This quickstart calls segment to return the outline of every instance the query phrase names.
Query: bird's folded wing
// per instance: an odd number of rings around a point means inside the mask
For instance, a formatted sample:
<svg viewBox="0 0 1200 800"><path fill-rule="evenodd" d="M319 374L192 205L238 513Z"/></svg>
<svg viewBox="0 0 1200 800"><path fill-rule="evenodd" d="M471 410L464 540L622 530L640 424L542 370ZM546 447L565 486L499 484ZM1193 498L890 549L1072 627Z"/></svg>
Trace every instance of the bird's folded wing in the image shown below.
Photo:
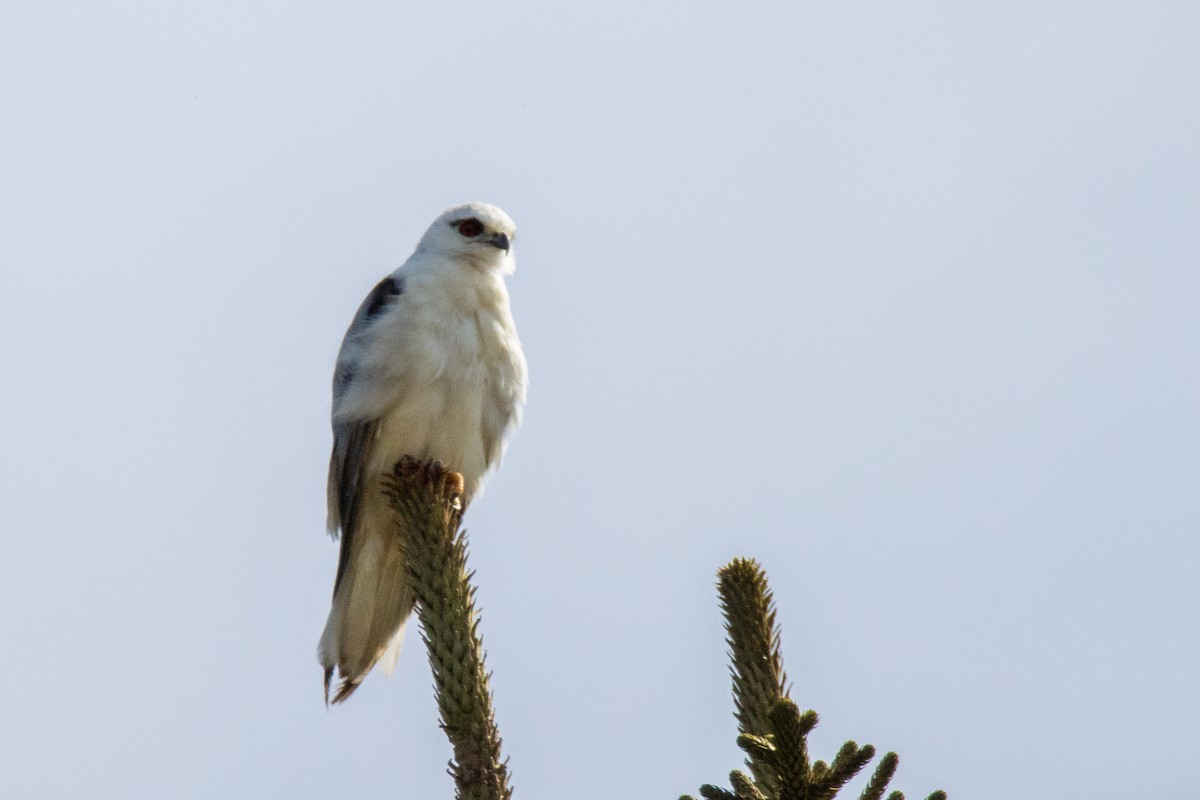
<svg viewBox="0 0 1200 800"><path fill-rule="evenodd" d="M345 419L338 413L344 397L352 391L360 391L365 387L355 385L370 381L370 376L360 374L360 364L371 343L373 324L403 291L403 280L389 276L379 283L362 303L344 338L335 370L333 386L333 440L328 479L329 529L335 536L340 528L342 538L335 592L349 560L356 522L358 502L366 482L366 473L375 441L378 419Z"/></svg>

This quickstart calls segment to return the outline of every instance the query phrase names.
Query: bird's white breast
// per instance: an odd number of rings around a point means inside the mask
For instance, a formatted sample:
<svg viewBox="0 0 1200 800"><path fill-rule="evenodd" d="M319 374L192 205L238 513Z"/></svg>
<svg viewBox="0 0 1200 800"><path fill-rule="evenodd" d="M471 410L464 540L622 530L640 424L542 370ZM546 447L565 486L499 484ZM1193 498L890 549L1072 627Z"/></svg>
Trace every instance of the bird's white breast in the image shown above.
<svg viewBox="0 0 1200 800"><path fill-rule="evenodd" d="M487 469L500 458L505 434L517 420L525 393L525 364L509 309L507 293L500 275L456 264L405 274L404 289L393 308L379 321L377 337L368 358L389 373L385 383L395 391L381 411L371 471L387 471L403 455L437 460L464 475L468 498L473 495Z"/></svg>

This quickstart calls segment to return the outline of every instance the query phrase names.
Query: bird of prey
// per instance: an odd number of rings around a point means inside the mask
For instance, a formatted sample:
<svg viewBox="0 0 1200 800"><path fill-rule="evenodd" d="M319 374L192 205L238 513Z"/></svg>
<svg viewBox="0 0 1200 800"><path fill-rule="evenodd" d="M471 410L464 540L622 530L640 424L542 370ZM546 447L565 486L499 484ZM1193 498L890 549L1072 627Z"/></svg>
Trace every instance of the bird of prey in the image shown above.
<svg viewBox="0 0 1200 800"><path fill-rule="evenodd" d="M341 539L331 610L318 647L327 703L335 669L341 681L331 702L338 703L348 698L380 659L389 674L398 656L407 619L416 603L403 564L403 533L382 491L382 478L402 456L438 461L464 477L464 509L478 490L486 473L500 460L508 436L518 423L526 394L527 366L512 318L504 278L513 272L515 224L502 209L477 201L447 210L432 223L407 261L373 289L357 311L343 341L334 372L332 415L333 442L328 481L328 529Z"/></svg>

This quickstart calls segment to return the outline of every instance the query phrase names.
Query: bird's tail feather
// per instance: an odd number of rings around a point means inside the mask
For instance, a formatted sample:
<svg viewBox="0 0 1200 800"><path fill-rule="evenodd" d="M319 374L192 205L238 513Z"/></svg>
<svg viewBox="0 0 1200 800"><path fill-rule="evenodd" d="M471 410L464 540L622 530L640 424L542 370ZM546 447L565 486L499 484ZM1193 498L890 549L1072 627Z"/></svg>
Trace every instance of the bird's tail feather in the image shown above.
<svg viewBox="0 0 1200 800"><path fill-rule="evenodd" d="M384 654L384 668L389 675L395 664L403 639L406 620L413 608L414 597L405 572L403 547L394 530L374 525L362 525L355 533L352 553L335 595L329 617L318 648L319 659L325 671L324 681L326 701L338 704L350 696ZM336 669L341 683L330 701L329 690Z"/></svg>

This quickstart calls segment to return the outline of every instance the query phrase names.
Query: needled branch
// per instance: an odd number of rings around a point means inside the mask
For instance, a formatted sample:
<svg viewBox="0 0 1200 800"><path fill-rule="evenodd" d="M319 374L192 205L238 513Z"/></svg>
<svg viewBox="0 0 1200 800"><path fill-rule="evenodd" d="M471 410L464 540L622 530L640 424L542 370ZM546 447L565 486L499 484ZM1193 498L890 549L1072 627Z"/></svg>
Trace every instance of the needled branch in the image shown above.
<svg viewBox="0 0 1200 800"><path fill-rule="evenodd" d="M896 753L888 752L880 761L868 783L860 795L860 800L881 800L899 764L899 759Z"/></svg>
<svg viewBox="0 0 1200 800"><path fill-rule="evenodd" d="M737 558L718 571L718 586L730 650L736 717L741 731L762 736L771 730L770 715L776 702L786 696L786 676L783 670L780 637L772 594L768 586L766 575L755 560Z"/></svg>
<svg viewBox="0 0 1200 800"><path fill-rule="evenodd" d="M739 730L747 734L765 736L772 731L770 715L775 703L787 696L786 677L783 668L779 629L777 625L774 604L765 573L755 560L737 558L718 571L718 589L725 621L731 664L735 712ZM773 771L752 751L746 763L756 782L770 793L778 793L778 787Z"/></svg>
<svg viewBox="0 0 1200 800"><path fill-rule="evenodd" d="M701 786L700 794L707 800L833 800L842 788L872 760L876 751L872 745L859 746L851 740L845 743L830 764L819 760L810 764L807 737L819 721L815 711L802 711L788 696L773 598L763 569L752 559L735 559L718 572L718 586L727 629L736 717L741 731L736 742L748 756L746 762L754 779L737 770L730 774L732 791L710 785ZM898 758L889 752L881 761L859 800L880 800L897 768ZM931 794L927 800L946 800L944 791ZM894 791L887 800L903 800L903 795ZM685 794L680 800L693 800Z"/></svg>
<svg viewBox="0 0 1200 800"><path fill-rule="evenodd" d="M392 474L385 479L385 491L394 510L400 515L405 533L407 571L417 599L417 611L432 670L442 725L454 750L450 768L458 800L509 800L512 794L494 715L471 578L467 565L466 536L461 530L463 478L436 463L422 463L407 457L396 464Z"/></svg>

